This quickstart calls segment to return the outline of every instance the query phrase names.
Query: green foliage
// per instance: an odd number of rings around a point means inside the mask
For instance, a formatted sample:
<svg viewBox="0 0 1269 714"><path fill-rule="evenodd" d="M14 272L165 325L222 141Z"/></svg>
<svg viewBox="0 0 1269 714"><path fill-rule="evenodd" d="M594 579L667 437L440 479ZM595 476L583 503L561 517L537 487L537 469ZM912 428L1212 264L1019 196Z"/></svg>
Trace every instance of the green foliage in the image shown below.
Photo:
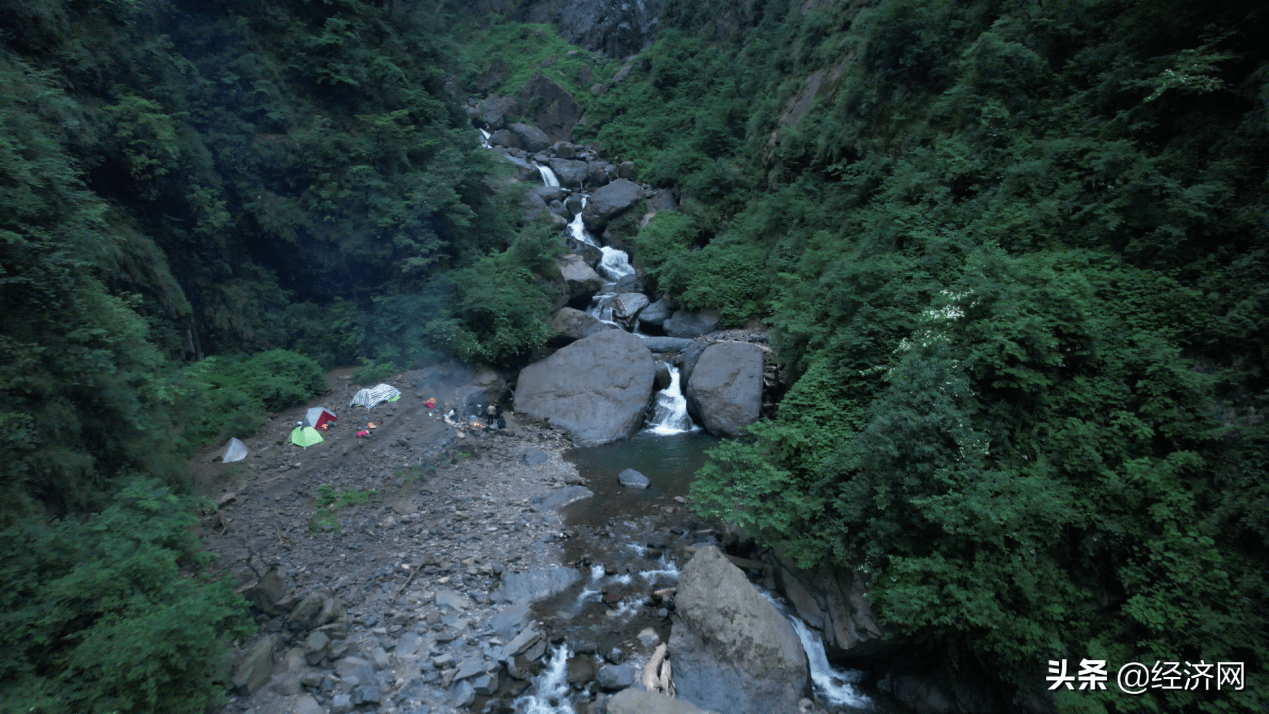
<svg viewBox="0 0 1269 714"><path fill-rule="evenodd" d="M183 375L191 386L185 435L197 443L251 435L264 425L270 412L300 405L313 396L326 390L325 373L314 360L296 353L278 349L259 353L251 356L210 357L187 367Z"/></svg>
<svg viewBox="0 0 1269 714"><path fill-rule="evenodd" d="M375 384L385 381L392 375L402 371L392 362L374 362L370 360L364 360L362 365L355 370L352 376L352 381L357 384Z"/></svg>
<svg viewBox="0 0 1269 714"><path fill-rule="evenodd" d="M213 683L227 674L226 638L243 638L252 632L245 601L226 583L211 583L187 574L209 558L190 528L195 522L187 503L154 480L138 479L127 483L107 509L85 521L31 519L7 529L0 538L0 569L7 585L0 600L5 626L0 637L7 653L0 667L0 710L54 714L90 711L199 713L223 700L223 690Z"/></svg>
<svg viewBox="0 0 1269 714"><path fill-rule="evenodd" d="M332 532L338 534L341 530L336 511L352 506L361 505L369 502L370 498L378 493L378 489L336 491L335 487L327 483L319 487L315 500L317 510L310 523L310 530L317 532Z"/></svg>

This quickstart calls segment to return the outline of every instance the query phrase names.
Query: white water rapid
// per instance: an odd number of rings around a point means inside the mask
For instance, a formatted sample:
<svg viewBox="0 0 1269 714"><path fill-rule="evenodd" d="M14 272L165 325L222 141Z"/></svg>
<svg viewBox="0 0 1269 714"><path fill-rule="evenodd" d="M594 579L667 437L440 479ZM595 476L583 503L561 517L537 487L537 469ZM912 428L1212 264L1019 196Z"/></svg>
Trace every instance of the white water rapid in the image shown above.
<svg viewBox="0 0 1269 714"><path fill-rule="evenodd" d="M483 129L478 129L480 132L482 137L481 141L483 148L491 148L489 141L491 134Z"/></svg>
<svg viewBox="0 0 1269 714"><path fill-rule="evenodd" d="M636 270L629 264L629 257L627 253L618 249L607 246L603 246L601 250L603 254L602 260L598 267L601 274L614 283L618 281L623 277L634 274Z"/></svg>
<svg viewBox="0 0 1269 714"><path fill-rule="evenodd" d="M762 588L757 589L792 625L806 653L813 686L818 698L837 712L861 712L874 710L874 702L853 686L865 676L863 671L834 668L828 661L820 636L800 619L789 607Z"/></svg>
<svg viewBox="0 0 1269 714"><path fill-rule="evenodd" d="M529 693L516 699L513 706L516 714L576 714L569 700L570 688L567 679L567 661L572 653L566 643L552 650L548 664L544 671L535 678L533 686Z"/></svg>
<svg viewBox="0 0 1269 714"><path fill-rule="evenodd" d="M537 168L545 186L550 187L557 187L560 185L557 177L552 170L552 169L545 165L535 163L536 169Z"/></svg>
<svg viewBox="0 0 1269 714"><path fill-rule="evenodd" d="M698 429L691 420L687 412L687 402L681 390L681 379L679 370L675 366L667 365L671 375L671 384L657 394L653 416L649 421L648 431L657 435L670 435L686 433Z"/></svg>

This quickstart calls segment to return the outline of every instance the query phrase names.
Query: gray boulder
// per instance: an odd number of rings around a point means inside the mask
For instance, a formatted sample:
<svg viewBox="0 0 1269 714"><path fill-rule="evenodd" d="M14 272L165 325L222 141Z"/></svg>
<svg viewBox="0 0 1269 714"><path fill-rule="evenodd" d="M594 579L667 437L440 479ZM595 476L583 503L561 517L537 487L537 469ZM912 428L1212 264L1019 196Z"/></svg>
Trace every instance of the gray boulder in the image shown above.
<svg viewBox="0 0 1269 714"><path fill-rule="evenodd" d="M669 336L689 339L701 336L714 331L720 319L720 313L717 309L709 308L695 311L680 310L674 313L673 316L663 322L662 326Z"/></svg>
<svg viewBox="0 0 1269 714"><path fill-rule="evenodd" d="M591 297L602 288L603 280L585 261L581 256L574 254L568 254L557 260L569 299L576 300Z"/></svg>
<svg viewBox="0 0 1269 714"><path fill-rule="evenodd" d="M647 206L649 210L660 212L661 211L675 211L679 210L679 204L671 191L667 190L659 190L649 196Z"/></svg>
<svg viewBox="0 0 1269 714"><path fill-rule="evenodd" d="M272 675L272 652L280 640L280 634L269 634L258 640L250 647L234 669L231 680L234 687L240 694L247 695L254 693L266 684Z"/></svg>
<svg viewBox="0 0 1269 714"><path fill-rule="evenodd" d="M494 593L495 601L519 604L528 604L548 598L569 588L580 579L579 573L571 568L560 567L523 573L517 573L505 576L501 587Z"/></svg>
<svg viewBox="0 0 1269 714"><path fill-rule="evenodd" d="M668 299L663 297L649 305L639 316L640 321L649 325L660 326L672 315L673 307Z"/></svg>
<svg viewBox="0 0 1269 714"><path fill-rule="evenodd" d="M521 211L521 218L525 223L529 223L541 216L545 216L553 222L559 225L566 225L567 221L550 210L543 198L533 189L528 189L525 193L520 205Z"/></svg>
<svg viewBox="0 0 1269 714"><path fill-rule="evenodd" d="M618 480L621 485L628 488L645 489L650 485L650 481L648 477L633 469L627 468L618 474Z"/></svg>
<svg viewBox="0 0 1269 714"><path fill-rule="evenodd" d="M644 344L654 353L678 353L683 351L696 343L692 340L669 337L655 337L644 337Z"/></svg>
<svg viewBox="0 0 1269 714"><path fill-rule="evenodd" d="M543 186L534 187L533 191L542 198L544 202L562 201L566 196L565 191L559 186Z"/></svg>
<svg viewBox="0 0 1269 714"><path fill-rule="evenodd" d="M649 303L648 298L641 293L633 292L620 294L614 299L612 305L614 319L631 325L637 316Z"/></svg>
<svg viewBox="0 0 1269 714"><path fill-rule="evenodd" d="M601 687L608 690L620 690L625 689L633 685L635 678L634 666L628 664L607 664L600 667L596 679Z"/></svg>
<svg viewBox="0 0 1269 714"><path fill-rule="evenodd" d="M519 137L514 133L506 129L500 129L492 133L487 142L492 146L510 148L522 148L522 143Z"/></svg>
<svg viewBox="0 0 1269 714"><path fill-rule="evenodd" d="M632 688L621 691L608 702L607 709L608 714L714 714L711 712L699 709L691 703L682 699L676 699L657 693L651 693L641 689Z"/></svg>
<svg viewBox="0 0 1269 714"><path fill-rule="evenodd" d="M657 368L654 386L655 390L659 391L668 388L672 382L672 375L669 366L663 362L657 362Z"/></svg>
<svg viewBox="0 0 1269 714"><path fill-rule="evenodd" d="M708 342L701 340L693 340L691 345L683 349L680 355L680 366L681 384L685 386L689 381L702 353L710 346Z"/></svg>
<svg viewBox="0 0 1269 714"><path fill-rule="evenodd" d="M550 494L534 501L541 510L558 510L578 501L595 496L593 492L582 486L569 486L551 491Z"/></svg>
<svg viewBox="0 0 1269 714"><path fill-rule="evenodd" d="M565 246L570 251L581 256L589 267L595 268L602 260L603 254L600 248L569 236L564 239Z"/></svg>
<svg viewBox="0 0 1269 714"><path fill-rule="evenodd" d="M616 171L612 165L603 161L592 161L587 164L586 182L589 187L599 187L609 183L612 179L616 178Z"/></svg>
<svg viewBox="0 0 1269 714"><path fill-rule="evenodd" d="M488 129L494 131L504 128L506 115L514 112L516 105L516 100L505 97L489 97L479 103L479 110Z"/></svg>
<svg viewBox="0 0 1269 714"><path fill-rule="evenodd" d="M674 680L679 698L699 706L731 714L795 714L809 673L807 658L791 625L749 582L743 572L728 560L715 546L700 549L680 574L674 623L668 648L674 664Z"/></svg>
<svg viewBox="0 0 1269 714"><path fill-rule="evenodd" d="M632 161L625 161L619 165L617 170L619 178L628 179L633 181L637 180L637 169L635 163Z"/></svg>
<svg viewBox="0 0 1269 714"><path fill-rule="evenodd" d="M559 310L552 316L551 325L555 335L553 341L557 344L567 344L584 338L602 331L616 328L600 321L587 313L572 308L564 307Z"/></svg>
<svg viewBox="0 0 1269 714"><path fill-rule="evenodd" d="M724 342L711 345L702 353L692 372L685 391L689 413L711 433L716 435L739 436L744 428L758 419L761 407L763 367L763 352L758 346L750 343Z"/></svg>
<svg viewBox="0 0 1269 714"><path fill-rule="evenodd" d="M573 128L583 116L583 109L570 92L549 77L537 72L525 85L520 95L520 106L526 108L525 112L532 112L531 119L544 133L552 143L570 140Z"/></svg>
<svg viewBox="0 0 1269 714"><path fill-rule="evenodd" d="M556 156L562 159L572 159L576 157L579 149L575 144L561 141L556 143L552 146L552 150Z"/></svg>
<svg viewBox="0 0 1269 714"><path fill-rule="evenodd" d="M492 151L501 156L504 160L516 167L516 178L520 180L537 179L540 174L536 167L526 160L513 154L511 149L504 147L494 147Z"/></svg>
<svg viewBox="0 0 1269 714"><path fill-rule="evenodd" d="M639 185L624 179L619 179L597 190L591 195L583 212L583 221L588 230L595 234L602 233L604 227L613 219L633 206L644 197L644 191Z"/></svg>
<svg viewBox="0 0 1269 714"><path fill-rule="evenodd" d="M550 167L557 177L562 187L573 188L581 188L586 179L587 173L587 162L556 158L549 161Z"/></svg>
<svg viewBox="0 0 1269 714"><path fill-rule="evenodd" d="M632 274L624 276L615 283L614 290L619 293L641 293L645 292L645 287L637 275Z"/></svg>
<svg viewBox="0 0 1269 714"><path fill-rule="evenodd" d="M859 571L828 565L822 565L810 570L799 568L794 561L776 550L766 559L772 564L777 588L790 602L801 619L811 627L823 633L824 644L830 655L871 656L881 653L885 648L881 640L883 629L876 617L867 598L868 584L866 577Z"/></svg>
<svg viewBox="0 0 1269 714"><path fill-rule="evenodd" d="M513 123L508 126L509 130L519 137L522 148L530 152L536 152L541 151L549 147L551 142L547 135L538 127L521 123Z"/></svg>
<svg viewBox="0 0 1269 714"><path fill-rule="evenodd" d="M516 394L516 410L518 414L540 419L568 432L577 446L599 445L630 436L640 427L652 390L656 366L651 353L637 336L622 331L611 330L592 335L565 347L546 359L533 364L521 371Z"/></svg>

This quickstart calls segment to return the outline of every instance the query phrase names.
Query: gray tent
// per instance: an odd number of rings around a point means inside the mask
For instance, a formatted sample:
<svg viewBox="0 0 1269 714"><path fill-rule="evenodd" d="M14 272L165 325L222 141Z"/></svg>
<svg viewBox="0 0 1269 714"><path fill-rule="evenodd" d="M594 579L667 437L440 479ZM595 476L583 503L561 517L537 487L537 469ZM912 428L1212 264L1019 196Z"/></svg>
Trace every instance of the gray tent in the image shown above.
<svg viewBox="0 0 1269 714"><path fill-rule="evenodd" d="M245 459L248 454L247 448L243 442L236 438L231 438L228 443L223 458L222 463L227 463L239 461Z"/></svg>

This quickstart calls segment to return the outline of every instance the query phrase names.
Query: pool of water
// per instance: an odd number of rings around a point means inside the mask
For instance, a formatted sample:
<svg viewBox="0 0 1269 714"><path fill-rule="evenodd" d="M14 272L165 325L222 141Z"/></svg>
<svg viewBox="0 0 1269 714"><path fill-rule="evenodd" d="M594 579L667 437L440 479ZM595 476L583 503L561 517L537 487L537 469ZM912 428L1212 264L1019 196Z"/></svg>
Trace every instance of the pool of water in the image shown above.
<svg viewBox="0 0 1269 714"><path fill-rule="evenodd" d="M600 526L615 518L630 519L661 514L664 508L674 506L672 499L676 496L686 496L696 472L707 460L706 452L718 444L718 439L701 432L662 436L644 432L630 439L597 447L575 449L565 454L565 458L576 465L580 474L592 481L587 486L595 493L595 497L582 500L566 509L563 514L568 525ZM650 478L650 487L644 490L623 487L618 482L617 475L626 468L631 468Z"/></svg>

